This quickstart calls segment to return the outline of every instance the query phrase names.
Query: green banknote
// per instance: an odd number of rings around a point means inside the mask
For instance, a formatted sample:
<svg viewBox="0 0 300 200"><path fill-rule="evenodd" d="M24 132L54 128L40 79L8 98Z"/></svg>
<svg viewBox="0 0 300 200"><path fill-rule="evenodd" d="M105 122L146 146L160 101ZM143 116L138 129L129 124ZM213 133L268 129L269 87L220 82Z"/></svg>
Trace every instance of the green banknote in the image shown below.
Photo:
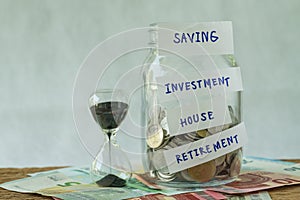
<svg viewBox="0 0 300 200"><path fill-rule="evenodd" d="M299 163L287 162L279 160L255 157L244 157L243 160L242 169L242 173L244 172L257 171L265 171L270 172L281 173L296 176L300 176L300 165Z"/></svg>

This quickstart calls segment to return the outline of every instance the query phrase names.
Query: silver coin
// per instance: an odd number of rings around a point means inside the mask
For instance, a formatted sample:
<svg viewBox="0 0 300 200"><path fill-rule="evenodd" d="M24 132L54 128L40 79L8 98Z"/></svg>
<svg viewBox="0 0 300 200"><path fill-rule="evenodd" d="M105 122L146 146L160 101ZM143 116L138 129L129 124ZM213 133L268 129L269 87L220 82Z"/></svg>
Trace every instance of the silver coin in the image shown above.
<svg viewBox="0 0 300 200"><path fill-rule="evenodd" d="M226 162L224 160L224 162L216 167L216 175L227 175L228 177L228 166Z"/></svg>
<svg viewBox="0 0 300 200"><path fill-rule="evenodd" d="M222 171L215 176L215 178L221 180L228 179L229 177L228 170L223 170L225 171Z"/></svg>
<svg viewBox="0 0 300 200"><path fill-rule="evenodd" d="M232 161L231 165L230 166L229 175L230 177L234 177L239 175L241 169L241 165L242 161L240 156L238 155L240 154L236 154L236 155Z"/></svg>
<svg viewBox="0 0 300 200"><path fill-rule="evenodd" d="M190 141L186 139L183 135L178 135L180 136L173 137L175 138L171 141L177 145L175 146L179 146L184 145L188 143L190 143Z"/></svg>
<svg viewBox="0 0 300 200"><path fill-rule="evenodd" d="M172 138L171 136L170 138L170 136L166 134L166 130L163 129L164 135L163 143L158 147L154 149L157 150L165 149L164 150L170 149L169 145L170 141Z"/></svg>
<svg viewBox="0 0 300 200"><path fill-rule="evenodd" d="M150 176L148 177L155 178L156 178L156 174L154 170L150 170L152 171L149 171L148 175Z"/></svg>
<svg viewBox="0 0 300 200"><path fill-rule="evenodd" d="M175 174L164 173L157 171L156 170L156 174L157 178L158 178L162 181L165 182L169 182L175 179L176 178L176 174L174 173Z"/></svg>
<svg viewBox="0 0 300 200"><path fill-rule="evenodd" d="M196 133L198 132L192 132L190 133L184 134L183 136L185 139L190 141L191 142L196 141L202 138Z"/></svg>
<svg viewBox="0 0 300 200"><path fill-rule="evenodd" d="M166 110L161 109L161 112L159 114L159 122L164 131L165 136L169 136L170 135L169 126L168 126Z"/></svg>
<svg viewBox="0 0 300 200"><path fill-rule="evenodd" d="M168 144L167 146L171 148L174 148L178 146L172 139Z"/></svg>
<svg viewBox="0 0 300 200"><path fill-rule="evenodd" d="M224 124L226 125L215 126L217 127L212 127L207 129L210 134L215 134L224 130L228 129L230 126L229 124Z"/></svg>
<svg viewBox="0 0 300 200"><path fill-rule="evenodd" d="M238 120L234 113L234 111L231 105L228 106L228 107L231 119L232 123L231 122L231 126L236 126L234 125L238 124Z"/></svg>
<svg viewBox="0 0 300 200"><path fill-rule="evenodd" d="M157 148L163 143L164 139L164 135L163 130L160 125L156 124L153 124L148 127L148 128L146 141L149 147L152 148Z"/></svg>
<svg viewBox="0 0 300 200"><path fill-rule="evenodd" d="M165 159L164 156L164 151L162 150L158 150L160 151L156 151L152 152L152 163L155 169L163 172L168 172L167 164Z"/></svg>
<svg viewBox="0 0 300 200"><path fill-rule="evenodd" d="M241 150L242 149L238 149L236 150L235 150L227 154L226 155L226 163L230 165L231 165L232 160L233 160L236 155L236 154L241 153L242 153Z"/></svg>
<svg viewBox="0 0 300 200"><path fill-rule="evenodd" d="M226 163L230 165L231 163L235 153L233 152L226 154Z"/></svg>

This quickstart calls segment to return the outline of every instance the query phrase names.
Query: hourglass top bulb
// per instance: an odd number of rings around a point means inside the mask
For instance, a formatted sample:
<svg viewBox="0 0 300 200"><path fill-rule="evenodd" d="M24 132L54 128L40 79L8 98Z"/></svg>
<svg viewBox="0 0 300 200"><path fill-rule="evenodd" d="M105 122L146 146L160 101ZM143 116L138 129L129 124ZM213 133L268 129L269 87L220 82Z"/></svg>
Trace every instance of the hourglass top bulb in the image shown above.
<svg viewBox="0 0 300 200"><path fill-rule="evenodd" d="M114 132L113 130L117 129L124 119L127 113L128 109L128 104L123 102L117 101L109 101L105 102L101 102L91 106L90 109L93 116L95 120L105 132Z"/></svg>

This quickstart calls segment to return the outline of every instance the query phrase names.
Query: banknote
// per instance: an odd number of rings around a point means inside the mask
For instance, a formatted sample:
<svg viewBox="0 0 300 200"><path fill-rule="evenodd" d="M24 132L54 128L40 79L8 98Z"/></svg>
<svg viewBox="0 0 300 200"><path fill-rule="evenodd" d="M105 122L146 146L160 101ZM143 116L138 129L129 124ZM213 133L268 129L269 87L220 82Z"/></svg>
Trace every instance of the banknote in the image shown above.
<svg viewBox="0 0 300 200"><path fill-rule="evenodd" d="M235 181L218 187L214 187L208 188L210 190L220 192L231 194L237 194L246 193L273 188L287 185L291 185L300 184L300 177L286 174L277 173L262 171L253 171L251 172L250 172L239 175L238 179Z"/></svg>
<svg viewBox="0 0 300 200"><path fill-rule="evenodd" d="M172 187L164 185L159 185L151 181L149 177L142 175L134 174L134 178L144 185L143 186L158 192L158 193L166 195L174 195L183 193L194 192L204 191L206 189L199 187L183 187L183 184L187 184L185 183L180 183L182 184L181 186L178 182L176 185L176 187ZM132 187L135 187L135 185L132 185Z"/></svg>
<svg viewBox="0 0 300 200"><path fill-rule="evenodd" d="M72 176L68 176L62 173L58 172L52 172L54 173L50 173L43 175L25 178L13 181L0 184L0 187L9 190L26 193L34 193L39 190L42 189L56 186L65 187L75 185L86 184L90 182L90 178L78 172L76 174L74 171Z"/></svg>
<svg viewBox="0 0 300 200"><path fill-rule="evenodd" d="M153 187L149 186L152 184L148 182L139 175L135 174L133 174L133 176L131 180L127 183L127 187L137 189L148 193L149 194L154 194L158 193L166 195L172 195L189 192L201 191L205 190L202 188L181 188L179 187L175 188L173 187L159 186L153 183ZM88 175L88 170L89 168L85 166L81 167L71 167L48 171L39 173L40 172L31 174L29 175L34 176L44 175L48 173L50 173L59 172L64 174L73 178L79 178L76 176L80 175L88 180L88 179L89 178L84 175ZM91 183L90 179L87 183Z"/></svg>
<svg viewBox="0 0 300 200"><path fill-rule="evenodd" d="M108 200L125 199L140 196L144 196L148 194L150 194L149 193L136 189L125 187L112 188L104 187L100 187L96 184L82 184L80 185L75 185L67 187L63 187L55 186L50 188L42 189L38 191L35 192L37 193L46 196L50 196L66 200L74 200L78 199L79 200L83 199L96 200Z"/></svg>
<svg viewBox="0 0 300 200"><path fill-rule="evenodd" d="M150 182L138 175L134 175L126 187L118 188L102 188L92 183L89 173L89 167L84 166L82 167L72 167L30 174L32 177L17 180L1 184L0 187L13 191L31 193L38 193L47 196L56 197L62 199L117 199L116 197L121 199L149 195L157 195L174 196L187 193L192 194L198 194L204 191L204 189L199 187L193 188L177 188L158 185ZM300 182L299 173L299 165L287 162L280 162L273 160L254 158L245 158L243 170L248 173L241 174L238 180L229 184L223 186L210 188L210 191L224 192L231 194L244 193L277 187L287 185L297 184ZM252 170L262 169L262 171L254 171Z"/></svg>
<svg viewBox="0 0 300 200"><path fill-rule="evenodd" d="M56 172L62 173L68 176L71 176L78 175L77 171L79 174L84 173L88 175L89 175L90 167L86 166L77 166L75 167L68 167L56 169L47 171L31 173L27 174L28 176L32 176L43 175L51 173L58 173Z"/></svg>
<svg viewBox="0 0 300 200"><path fill-rule="evenodd" d="M134 178L133 178L128 182L126 187L118 188L102 188L91 182L90 176L87 172L85 168L77 168L71 167L62 169L52 170L48 172L35 173L30 177L9 182L0 185L0 187L10 190L19 192L30 193L37 193L42 195L55 197L65 199L80 199L84 198L95 199L115 199L120 197L120 199L141 196L149 194L154 194L161 193L167 195L172 195L191 191L189 190L179 190L175 188L168 190L163 190L151 189L141 182ZM110 194L115 194L111 197Z"/></svg>
<svg viewBox="0 0 300 200"><path fill-rule="evenodd" d="M244 157L243 160L242 168L241 172L258 171L263 171L274 172L292 175L296 176L300 176L300 164L298 163L289 162L278 160L264 158L254 157Z"/></svg>
<svg viewBox="0 0 300 200"><path fill-rule="evenodd" d="M272 200L268 192L264 191L262 192L258 192L249 194L241 195L226 195L227 199L228 200Z"/></svg>
<svg viewBox="0 0 300 200"><path fill-rule="evenodd" d="M271 200L271 198L268 192L260 192L243 195L233 195L223 194L215 192L213 195L207 191L202 191L200 192L196 192L179 194L170 196L168 196L160 194L153 194L140 197L133 198L127 199L130 200L184 200L221 200L225 199L230 200Z"/></svg>

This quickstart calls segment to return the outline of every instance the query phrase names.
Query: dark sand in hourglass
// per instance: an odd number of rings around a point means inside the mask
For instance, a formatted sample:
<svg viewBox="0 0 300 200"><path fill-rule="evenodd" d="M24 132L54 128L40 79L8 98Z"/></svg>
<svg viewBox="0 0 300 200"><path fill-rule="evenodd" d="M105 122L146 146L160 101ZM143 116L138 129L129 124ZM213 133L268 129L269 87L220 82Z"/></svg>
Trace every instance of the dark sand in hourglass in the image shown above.
<svg viewBox="0 0 300 200"><path fill-rule="evenodd" d="M101 179L96 182L97 185L101 187L122 187L126 185L126 181L123 179L119 178L119 177L112 174L109 174L107 175Z"/></svg>
<svg viewBox="0 0 300 200"><path fill-rule="evenodd" d="M123 102L113 101L111 102L105 102L99 103L90 107L90 109L96 122L100 125L102 129L107 130L109 130L117 128L124 119L127 113L128 109L128 104L127 104Z"/></svg>

